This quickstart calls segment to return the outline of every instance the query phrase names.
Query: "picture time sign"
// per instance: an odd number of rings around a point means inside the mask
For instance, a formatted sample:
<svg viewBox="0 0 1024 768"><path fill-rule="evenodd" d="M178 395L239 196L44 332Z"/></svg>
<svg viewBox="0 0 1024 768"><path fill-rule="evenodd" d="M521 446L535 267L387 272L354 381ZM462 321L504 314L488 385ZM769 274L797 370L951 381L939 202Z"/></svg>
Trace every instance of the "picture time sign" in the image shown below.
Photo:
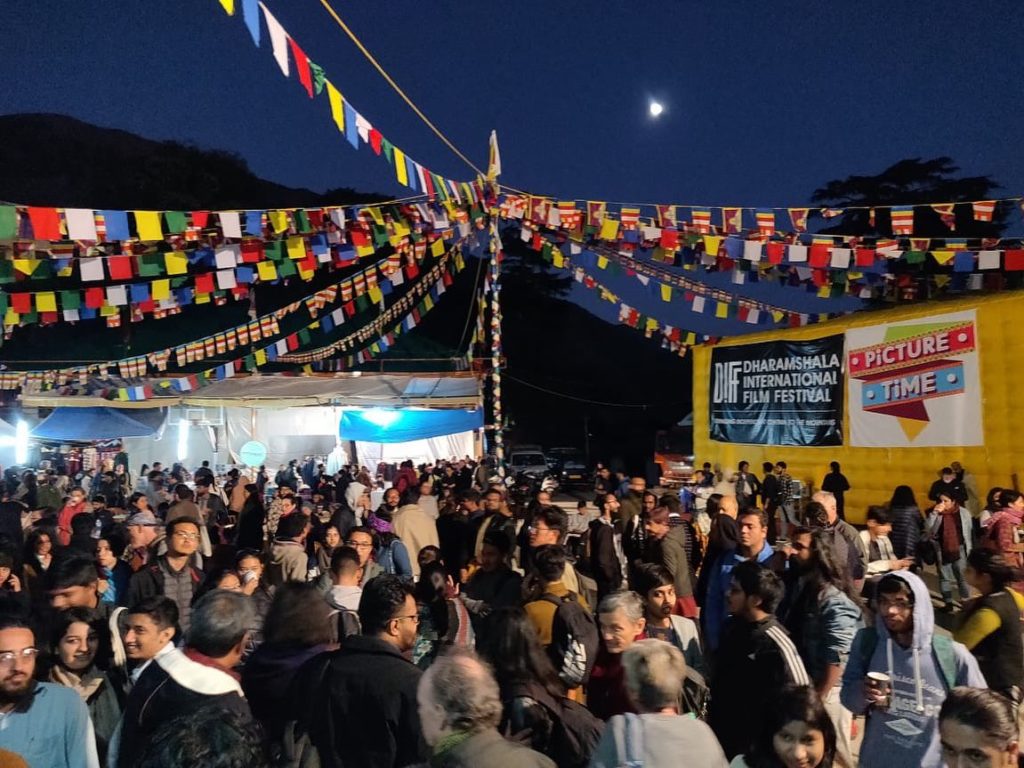
<svg viewBox="0 0 1024 768"><path fill-rule="evenodd" d="M809 341L771 342L713 349L710 388L710 438L720 442L769 445L820 446L842 445L843 375L843 335L835 335Z"/></svg>

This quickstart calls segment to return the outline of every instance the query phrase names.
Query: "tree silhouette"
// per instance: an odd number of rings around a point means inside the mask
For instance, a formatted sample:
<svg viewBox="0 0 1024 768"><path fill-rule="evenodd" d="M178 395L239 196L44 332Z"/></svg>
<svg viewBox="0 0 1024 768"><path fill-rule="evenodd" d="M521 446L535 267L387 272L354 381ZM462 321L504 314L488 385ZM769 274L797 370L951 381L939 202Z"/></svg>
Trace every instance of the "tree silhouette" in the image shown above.
<svg viewBox="0 0 1024 768"><path fill-rule="evenodd" d="M951 231L929 204L965 202L997 198L1000 184L990 176L959 177L960 169L950 157L939 157L928 160L913 158L901 160L875 176L854 175L828 182L812 194L811 203L822 208L849 209L831 225L822 229L822 233L865 236L890 236L892 232L889 205L915 205L914 236L933 238L956 237L965 238L998 237L1006 228L1006 218L1013 206L1010 202L997 204L992 223L975 221L971 205L958 205L954 208L955 230ZM870 220L870 208L875 208L874 225Z"/></svg>

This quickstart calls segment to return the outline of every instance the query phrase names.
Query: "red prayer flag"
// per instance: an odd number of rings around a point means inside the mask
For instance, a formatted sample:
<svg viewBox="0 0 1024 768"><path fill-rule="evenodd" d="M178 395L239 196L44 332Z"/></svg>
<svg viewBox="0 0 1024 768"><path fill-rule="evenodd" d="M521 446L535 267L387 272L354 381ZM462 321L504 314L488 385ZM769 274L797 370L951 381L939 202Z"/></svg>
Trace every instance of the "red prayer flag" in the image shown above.
<svg viewBox="0 0 1024 768"><path fill-rule="evenodd" d="M1004 267L1005 271L1024 271L1024 249L1008 249L1004 251Z"/></svg>
<svg viewBox="0 0 1024 768"><path fill-rule="evenodd" d="M210 211L192 211L192 225L197 228L204 229L207 227Z"/></svg>
<svg viewBox="0 0 1024 768"><path fill-rule="evenodd" d="M111 280L127 280L133 278L132 261L132 257L128 256L113 256L108 259L108 267Z"/></svg>
<svg viewBox="0 0 1024 768"><path fill-rule="evenodd" d="M376 155L380 156L382 149L382 134L375 128L371 128L369 132L369 136L371 147Z"/></svg>
<svg viewBox="0 0 1024 768"><path fill-rule="evenodd" d="M859 267L871 267L874 265L875 257L875 250L872 248L857 248L855 251L855 264Z"/></svg>
<svg viewBox="0 0 1024 768"><path fill-rule="evenodd" d="M211 293L215 290L214 285L214 273L204 273L196 275L195 280L195 293L200 294Z"/></svg>
<svg viewBox="0 0 1024 768"><path fill-rule="evenodd" d="M33 232L34 239L42 240L59 241L63 239L60 227L60 218L57 208L39 207L28 207L27 209Z"/></svg>
<svg viewBox="0 0 1024 768"><path fill-rule="evenodd" d="M782 262L785 252L785 244L778 242L768 242L766 245L766 252L769 263L776 265L780 264Z"/></svg>
<svg viewBox="0 0 1024 768"><path fill-rule="evenodd" d="M11 309L18 314L26 314L32 312L32 294L27 292L11 293L10 295Z"/></svg>
<svg viewBox="0 0 1024 768"><path fill-rule="evenodd" d="M92 287L85 290L85 304L87 308L94 309L98 309L103 306L105 298L105 293L103 287Z"/></svg>
<svg viewBox="0 0 1024 768"><path fill-rule="evenodd" d="M419 276L419 270L417 265L414 263L406 266L405 273L406 279L410 280L414 279Z"/></svg>
<svg viewBox="0 0 1024 768"><path fill-rule="evenodd" d="M261 240L255 239L251 240L243 240L241 247L242 259L243 263L250 263L259 262L263 257L263 245Z"/></svg>
<svg viewBox="0 0 1024 768"><path fill-rule="evenodd" d="M299 80L306 90L310 98L314 97L312 79L308 59L306 55L294 40L289 37L288 41L293 55Z"/></svg>
<svg viewBox="0 0 1024 768"><path fill-rule="evenodd" d="M831 246L827 244L812 244L809 249L809 264L813 267L826 267L830 263L831 257L830 251Z"/></svg>

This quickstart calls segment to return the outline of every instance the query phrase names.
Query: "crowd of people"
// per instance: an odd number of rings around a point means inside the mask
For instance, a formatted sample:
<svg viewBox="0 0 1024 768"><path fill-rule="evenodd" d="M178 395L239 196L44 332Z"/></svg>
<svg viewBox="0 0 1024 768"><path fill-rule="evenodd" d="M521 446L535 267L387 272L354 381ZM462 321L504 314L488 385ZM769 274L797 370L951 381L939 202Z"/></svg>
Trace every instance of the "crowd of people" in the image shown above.
<svg viewBox="0 0 1024 768"><path fill-rule="evenodd" d="M911 488L898 486L889 502L868 508L863 531L843 519L849 482L836 462L813 493L792 478L781 460L756 477L743 462L734 473L705 464L681 491L660 491L599 465L592 491L576 505L557 504L540 485L528 499L513 498L483 463L467 458L429 465L350 466L331 473L313 458L259 471L146 467L135 477L123 465L72 481L55 469L6 475L0 507L0 765L135 768L190 766L496 766L500 768L663 766L770 768L1017 766L1023 668L1020 530L1024 496L1012 489L994 489L982 500L961 466L944 467L920 507ZM934 569L953 637L937 629L927 570Z"/></svg>

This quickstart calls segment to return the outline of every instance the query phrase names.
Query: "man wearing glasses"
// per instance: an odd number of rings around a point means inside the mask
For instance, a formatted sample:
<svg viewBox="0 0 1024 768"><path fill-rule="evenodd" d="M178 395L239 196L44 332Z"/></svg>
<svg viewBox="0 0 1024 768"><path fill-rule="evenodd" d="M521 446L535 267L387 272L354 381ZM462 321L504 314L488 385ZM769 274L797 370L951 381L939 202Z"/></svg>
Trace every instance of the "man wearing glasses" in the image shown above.
<svg viewBox="0 0 1024 768"><path fill-rule="evenodd" d="M4 615L0 620L0 748L21 756L29 766L46 766L50 768L100 768L93 729L86 706L76 691L61 685L37 682L34 678L37 650L33 631L24 618Z"/></svg>
<svg viewBox="0 0 1024 768"><path fill-rule="evenodd" d="M200 524L197 519L182 517L167 523L166 534L167 551L131 577L125 604L133 605L153 596L166 596L175 602L179 611L179 623L182 631L187 633L191 623L191 613L193 597L203 579L203 572L190 564L190 558L198 549L200 542Z"/></svg>
<svg viewBox="0 0 1024 768"><path fill-rule="evenodd" d="M406 659L415 642L419 619L411 585L396 575L381 575L368 582L363 589L358 612L362 634L345 638L341 649L319 656L301 669L292 688L297 693L290 710L296 714L299 728L309 736L325 765L396 767L422 763L430 757L423 739L416 704L417 685L423 672Z"/></svg>
<svg viewBox="0 0 1024 768"><path fill-rule="evenodd" d="M358 527L350 530L345 545L355 550L358 554L361 573L360 587L364 587L373 578L383 573L383 569L379 564L372 560L374 549L374 537L371 529L367 527Z"/></svg>

